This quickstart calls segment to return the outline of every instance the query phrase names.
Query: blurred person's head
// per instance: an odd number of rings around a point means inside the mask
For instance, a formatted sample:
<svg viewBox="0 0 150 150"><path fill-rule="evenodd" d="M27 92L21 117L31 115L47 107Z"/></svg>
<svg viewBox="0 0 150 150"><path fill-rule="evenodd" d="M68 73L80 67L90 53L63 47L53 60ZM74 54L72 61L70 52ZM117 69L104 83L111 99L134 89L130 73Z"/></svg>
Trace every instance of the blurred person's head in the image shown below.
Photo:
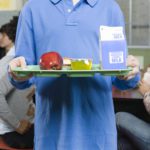
<svg viewBox="0 0 150 150"><path fill-rule="evenodd" d="M0 30L1 37L0 40L0 47L5 48L7 50L9 50L13 45L14 44L11 38L11 30L9 26L9 24L6 24L2 26Z"/></svg>
<svg viewBox="0 0 150 150"><path fill-rule="evenodd" d="M16 31L18 19L18 17L14 17L9 23L3 25L0 29L0 47L1 47L6 49L6 51L10 51L8 50L13 46L14 46L15 41Z"/></svg>

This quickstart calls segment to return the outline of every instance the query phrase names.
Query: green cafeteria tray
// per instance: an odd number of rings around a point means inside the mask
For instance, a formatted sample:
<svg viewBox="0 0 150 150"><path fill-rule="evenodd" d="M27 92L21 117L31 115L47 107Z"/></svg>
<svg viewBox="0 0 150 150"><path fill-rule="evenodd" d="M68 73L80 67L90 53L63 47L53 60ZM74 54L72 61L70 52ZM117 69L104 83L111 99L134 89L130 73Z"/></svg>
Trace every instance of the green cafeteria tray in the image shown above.
<svg viewBox="0 0 150 150"><path fill-rule="evenodd" d="M31 73L35 76L48 77L58 77L62 75L67 75L69 77L89 77L93 76L98 73L102 75L109 76L120 76L128 74L128 72L132 70L131 68L116 70L105 70L101 69L99 64L93 64L91 70L71 70L71 67L67 66L63 66L62 70L41 70L39 66L40 65L28 65L27 68L23 69L19 67L18 67L14 69L13 68L13 73L14 72L19 75L22 76L26 76L26 75Z"/></svg>

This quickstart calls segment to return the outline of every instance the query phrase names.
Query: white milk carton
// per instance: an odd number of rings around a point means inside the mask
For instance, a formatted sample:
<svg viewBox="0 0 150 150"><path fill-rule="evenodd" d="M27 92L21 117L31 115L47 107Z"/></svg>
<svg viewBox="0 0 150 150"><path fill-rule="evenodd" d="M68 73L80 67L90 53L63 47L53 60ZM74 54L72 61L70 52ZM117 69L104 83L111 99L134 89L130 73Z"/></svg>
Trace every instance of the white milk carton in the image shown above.
<svg viewBox="0 0 150 150"><path fill-rule="evenodd" d="M127 49L127 45L123 29L123 27L119 26L119 27L101 26L100 27L100 37L99 41L100 45L100 49L101 65L102 69L107 70L118 70L125 69L127 68L126 64L126 60L128 52Z"/></svg>

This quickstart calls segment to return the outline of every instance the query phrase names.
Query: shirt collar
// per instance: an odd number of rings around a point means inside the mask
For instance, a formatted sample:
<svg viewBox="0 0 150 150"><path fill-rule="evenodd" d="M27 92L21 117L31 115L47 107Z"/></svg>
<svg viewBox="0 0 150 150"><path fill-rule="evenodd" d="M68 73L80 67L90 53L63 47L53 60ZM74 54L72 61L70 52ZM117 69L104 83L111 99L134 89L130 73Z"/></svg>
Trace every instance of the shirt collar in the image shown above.
<svg viewBox="0 0 150 150"><path fill-rule="evenodd" d="M92 7L94 7L94 5L99 1L97 0L86 0L88 4Z"/></svg>
<svg viewBox="0 0 150 150"><path fill-rule="evenodd" d="M92 7L94 7L94 5L99 1L97 0L86 0L88 4ZM56 4L60 2L62 0L49 0L53 3Z"/></svg>
<svg viewBox="0 0 150 150"><path fill-rule="evenodd" d="M6 55L9 56L15 56L15 46L13 45L7 53Z"/></svg>
<svg viewBox="0 0 150 150"><path fill-rule="evenodd" d="M56 4L60 2L62 0L49 0L53 3Z"/></svg>

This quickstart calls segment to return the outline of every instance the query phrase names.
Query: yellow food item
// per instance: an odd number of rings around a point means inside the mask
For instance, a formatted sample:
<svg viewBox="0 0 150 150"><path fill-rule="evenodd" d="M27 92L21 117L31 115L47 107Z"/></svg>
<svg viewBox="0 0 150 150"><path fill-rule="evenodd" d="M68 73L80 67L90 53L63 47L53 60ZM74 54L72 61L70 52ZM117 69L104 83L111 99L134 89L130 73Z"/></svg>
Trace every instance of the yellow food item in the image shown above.
<svg viewBox="0 0 150 150"><path fill-rule="evenodd" d="M75 59L71 60L71 69L74 70L91 70L92 66L92 60L90 59Z"/></svg>

